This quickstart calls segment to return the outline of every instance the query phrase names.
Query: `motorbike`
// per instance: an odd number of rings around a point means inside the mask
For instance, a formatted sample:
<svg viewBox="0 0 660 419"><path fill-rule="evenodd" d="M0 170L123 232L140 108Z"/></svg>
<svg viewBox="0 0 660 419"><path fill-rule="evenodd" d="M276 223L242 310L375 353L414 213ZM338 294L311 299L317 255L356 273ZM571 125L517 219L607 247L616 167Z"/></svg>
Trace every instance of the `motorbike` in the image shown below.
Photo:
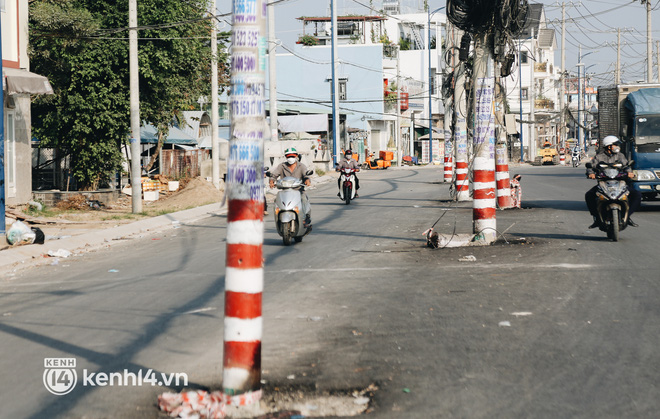
<svg viewBox="0 0 660 419"><path fill-rule="evenodd" d="M311 217L311 207L307 197L304 193L304 183L300 179L293 177L285 177L276 181L276 187L278 190L274 203L274 215L277 231L283 240L283 244L287 246L291 244L292 240L296 242L301 242L304 236L308 234L312 231ZM308 171L307 176L311 175L313 171Z"/></svg>
<svg viewBox="0 0 660 419"><path fill-rule="evenodd" d="M355 174L357 170L353 168L343 168L339 170L340 172L340 187L339 196L341 200L345 201L346 205L350 204L351 200L355 199L357 193L355 188L356 182L355 183L356 178Z"/></svg>
<svg viewBox="0 0 660 419"><path fill-rule="evenodd" d="M578 153L573 153L572 156L572 166L574 167L578 167L580 164L580 154Z"/></svg>
<svg viewBox="0 0 660 419"><path fill-rule="evenodd" d="M595 171L598 184L596 192L597 202L597 218L600 230L606 232L608 238L614 241L618 241L620 231L624 230L628 224L628 220L630 207L628 186L626 182L628 175L625 170L632 164L632 160L626 165L618 162L612 163L599 162L596 167L592 167L591 163L587 163L586 167Z"/></svg>

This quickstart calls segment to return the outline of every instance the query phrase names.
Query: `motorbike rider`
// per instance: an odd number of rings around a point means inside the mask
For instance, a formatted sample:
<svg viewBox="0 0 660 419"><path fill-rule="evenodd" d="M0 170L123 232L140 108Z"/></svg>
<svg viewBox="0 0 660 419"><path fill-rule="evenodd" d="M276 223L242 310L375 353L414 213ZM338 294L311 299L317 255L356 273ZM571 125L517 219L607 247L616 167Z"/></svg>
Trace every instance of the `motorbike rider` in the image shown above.
<svg viewBox="0 0 660 419"><path fill-rule="evenodd" d="M624 165L628 165L628 160L620 151L620 141L616 136L608 135L602 141L602 150L593 157L591 161L591 168L587 168L586 174L589 179L596 179L596 174L594 170L599 162L610 163L618 162ZM598 227L597 206L596 185L585 194L585 200L589 210L594 220L593 224L588 227L593 228ZM641 203L641 193L634 189L629 183L629 200L630 204L628 220L628 225L636 227L639 226L631 220L631 216ZM630 179L634 176L632 169L626 166L626 171Z"/></svg>
<svg viewBox="0 0 660 419"><path fill-rule="evenodd" d="M336 171L340 172L342 169L347 168L356 169L356 173L360 170L358 164L356 160L352 158L353 153L350 149L345 152L343 160L340 160L336 167ZM359 190L359 180L356 174L354 172L356 191L356 199L358 197L357 190ZM341 177L338 177L338 188L341 189ZM336 196L340 196L339 192Z"/></svg>
<svg viewBox="0 0 660 419"><path fill-rule="evenodd" d="M281 177L293 177L299 179L307 186L311 186L311 181L307 174L308 168L300 161L301 157L294 147L291 147L286 149L284 153L285 155L286 161L278 165L274 170L270 171L270 175L269 184L270 188L274 188L276 180ZM302 200L304 208L303 213L306 214L306 223L310 223L309 199L302 188L301 190Z"/></svg>

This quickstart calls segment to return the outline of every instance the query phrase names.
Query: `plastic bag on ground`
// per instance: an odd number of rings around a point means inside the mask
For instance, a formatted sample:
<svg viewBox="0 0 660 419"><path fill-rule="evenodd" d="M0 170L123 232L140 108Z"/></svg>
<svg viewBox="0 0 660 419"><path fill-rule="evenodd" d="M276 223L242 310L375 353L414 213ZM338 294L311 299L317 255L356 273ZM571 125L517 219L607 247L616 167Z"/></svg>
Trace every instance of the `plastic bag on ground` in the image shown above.
<svg viewBox="0 0 660 419"><path fill-rule="evenodd" d="M30 244L34 243L36 237L36 233L28 226L22 222L17 220L13 223L8 231L6 236L7 242L11 245Z"/></svg>

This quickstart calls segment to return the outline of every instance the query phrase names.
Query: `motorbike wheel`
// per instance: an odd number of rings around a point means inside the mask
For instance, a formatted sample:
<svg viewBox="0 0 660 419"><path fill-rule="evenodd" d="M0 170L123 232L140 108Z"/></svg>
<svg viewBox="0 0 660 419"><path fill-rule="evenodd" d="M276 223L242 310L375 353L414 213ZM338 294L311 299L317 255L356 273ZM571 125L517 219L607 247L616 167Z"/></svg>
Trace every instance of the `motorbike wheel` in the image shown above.
<svg viewBox="0 0 660 419"><path fill-rule="evenodd" d="M282 224L282 232L283 244L286 246L290 245L293 233L292 230L292 226L291 222L287 222L287 223Z"/></svg>
<svg viewBox="0 0 660 419"><path fill-rule="evenodd" d="M612 218L611 225L611 232L610 237L612 241L618 241L619 235L619 225L620 227L619 210L615 208L613 208L611 214Z"/></svg>
<svg viewBox="0 0 660 419"><path fill-rule="evenodd" d="M350 204L351 198L351 188L347 186L344 186L344 197L345 203L346 205Z"/></svg>

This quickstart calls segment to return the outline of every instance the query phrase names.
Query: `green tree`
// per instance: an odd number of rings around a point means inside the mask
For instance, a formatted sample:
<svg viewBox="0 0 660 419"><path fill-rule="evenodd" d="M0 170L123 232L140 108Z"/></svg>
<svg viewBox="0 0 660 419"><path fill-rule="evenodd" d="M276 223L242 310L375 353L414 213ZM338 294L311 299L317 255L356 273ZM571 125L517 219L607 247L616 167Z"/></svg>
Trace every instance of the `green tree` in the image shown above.
<svg viewBox="0 0 660 419"><path fill-rule="evenodd" d="M129 88L128 0L37 0L30 2L30 55L32 70L48 77L55 91L54 95L36 98L33 107L33 133L45 146L56 147L63 153L70 156L70 168L81 189L94 189L107 180L122 165L122 146L126 144L130 129ZM138 4L140 89L140 119L153 123L158 128L160 148L173 120L178 118L180 111L195 108L197 97L210 94L210 23L207 0L140 0ZM228 66L224 62L219 82L226 86ZM223 52L221 59L227 60L222 47L218 49ZM226 34L218 39L226 41Z"/></svg>

